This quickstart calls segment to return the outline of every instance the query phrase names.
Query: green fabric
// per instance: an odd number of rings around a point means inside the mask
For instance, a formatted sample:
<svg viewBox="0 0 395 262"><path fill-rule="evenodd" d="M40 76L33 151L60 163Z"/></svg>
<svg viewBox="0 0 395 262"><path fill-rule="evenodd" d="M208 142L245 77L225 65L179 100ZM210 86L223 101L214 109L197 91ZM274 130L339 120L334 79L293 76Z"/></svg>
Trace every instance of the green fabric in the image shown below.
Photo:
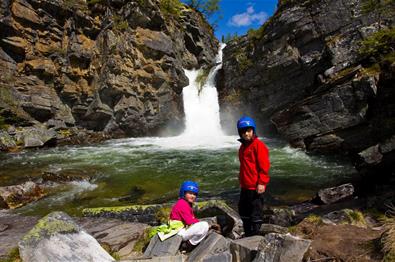
<svg viewBox="0 0 395 262"><path fill-rule="evenodd" d="M178 220L171 220L166 224L165 224L155 227L152 228L149 233L149 238L151 238L157 234L157 233L161 232L165 234L167 234L171 232L173 230L179 230L183 228L184 226L183 222Z"/></svg>

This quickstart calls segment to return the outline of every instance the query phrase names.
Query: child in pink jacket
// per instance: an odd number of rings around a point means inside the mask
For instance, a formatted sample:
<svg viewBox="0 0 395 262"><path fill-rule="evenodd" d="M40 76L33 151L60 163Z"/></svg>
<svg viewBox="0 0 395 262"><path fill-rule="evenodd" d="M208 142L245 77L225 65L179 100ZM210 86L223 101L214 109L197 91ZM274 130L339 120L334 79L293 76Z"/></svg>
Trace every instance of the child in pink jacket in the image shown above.
<svg viewBox="0 0 395 262"><path fill-rule="evenodd" d="M195 246L199 244L203 240L207 234L209 229L209 224L204 221L200 221L195 217L193 212L192 205L195 201L199 191L198 184L192 181L186 181L181 185L179 195L179 199L172 208L170 216L170 220L175 220L182 221L186 228L181 229L178 233L188 245Z"/></svg>

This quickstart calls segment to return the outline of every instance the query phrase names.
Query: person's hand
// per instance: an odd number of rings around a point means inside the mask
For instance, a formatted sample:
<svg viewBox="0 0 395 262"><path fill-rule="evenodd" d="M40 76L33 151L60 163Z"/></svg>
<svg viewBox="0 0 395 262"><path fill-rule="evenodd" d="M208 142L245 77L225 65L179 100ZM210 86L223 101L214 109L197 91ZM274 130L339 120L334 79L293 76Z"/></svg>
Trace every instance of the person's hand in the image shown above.
<svg viewBox="0 0 395 262"><path fill-rule="evenodd" d="M221 234L221 228L219 224L215 224L211 225L210 229L212 229L218 233Z"/></svg>
<svg viewBox="0 0 395 262"><path fill-rule="evenodd" d="M266 186L264 185L258 184L257 187L256 192L259 194L261 194L265 192L266 188Z"/></svg>

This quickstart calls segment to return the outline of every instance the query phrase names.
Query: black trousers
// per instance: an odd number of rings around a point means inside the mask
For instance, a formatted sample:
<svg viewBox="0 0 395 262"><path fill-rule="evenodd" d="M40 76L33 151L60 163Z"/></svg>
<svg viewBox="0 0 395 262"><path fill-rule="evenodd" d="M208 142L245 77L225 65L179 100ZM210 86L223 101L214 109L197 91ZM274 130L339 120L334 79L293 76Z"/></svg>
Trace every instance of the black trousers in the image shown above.
<svg viewBox="0 0 395 262"><path fill-rule="evenodd" d="M259 234L260 227L263 222L263 217L264 197L263 199L264 194L259 194L254 190L241 189L239 202L238 204L239 214L243 222L244 232L245 230L245 236L249 236Z"/></svg>

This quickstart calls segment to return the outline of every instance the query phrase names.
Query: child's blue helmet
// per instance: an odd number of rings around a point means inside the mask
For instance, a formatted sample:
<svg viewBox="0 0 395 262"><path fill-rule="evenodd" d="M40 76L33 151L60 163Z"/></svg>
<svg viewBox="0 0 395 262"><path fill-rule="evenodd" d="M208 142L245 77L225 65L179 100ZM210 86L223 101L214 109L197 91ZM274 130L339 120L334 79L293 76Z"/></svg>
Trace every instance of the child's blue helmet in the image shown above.
<svg viewBox="0 0 395 262"><path fill-rule="evenodd" d="M197 195L199 191L199 188L197 183L192 181L186 181L184 182L183 182L180 188L179 195L180 198L183 198L185 194L185 192L189 191L195 193Z"/></svg>
<svg viewBox="0 0 395 262"><path fill-rule="evenodd" d="M253 128L254 135L256 132L256 126L255 122L252 118L247 116L244 116L240 118L237 123L237 128L239 132L242 129L250 127Z"/></svg>

